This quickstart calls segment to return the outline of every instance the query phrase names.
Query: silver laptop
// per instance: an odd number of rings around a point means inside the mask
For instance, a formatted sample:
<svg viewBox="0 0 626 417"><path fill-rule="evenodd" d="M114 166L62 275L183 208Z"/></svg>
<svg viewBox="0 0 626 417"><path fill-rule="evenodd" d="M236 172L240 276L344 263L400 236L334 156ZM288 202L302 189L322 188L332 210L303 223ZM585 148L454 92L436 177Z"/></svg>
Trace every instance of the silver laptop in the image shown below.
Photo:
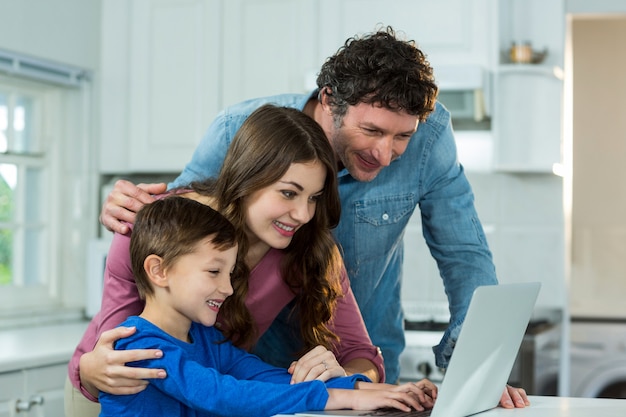
<svg viewBox="0 0 626 417"><path fill-rule="evenodd" d="M356 411L352 410L316 411L297 413L298 416L387 416L400 415L404 416L463 417L489 410L497 406L509 377L534 307L540 288L540 283L505 284L479 287L475 290L461 331L448 367L438 393L434 408L425 412L416 412L404 413L397 410Z"/></svg>

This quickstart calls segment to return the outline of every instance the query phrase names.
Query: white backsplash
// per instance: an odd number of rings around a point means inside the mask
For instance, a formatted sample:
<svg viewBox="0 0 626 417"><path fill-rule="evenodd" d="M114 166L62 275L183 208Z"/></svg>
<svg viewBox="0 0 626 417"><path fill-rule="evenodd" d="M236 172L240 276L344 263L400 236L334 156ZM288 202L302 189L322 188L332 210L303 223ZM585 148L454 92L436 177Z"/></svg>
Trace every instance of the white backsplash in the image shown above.
<svg viewBox="0 0 626 417"><path fill-rule="evenodd" d="M562 181L560 177L548 174L512 174L493 172L471 172L466 173L475 193L475 204L494 258L498 278L501 283L539 281L543 284L537 303L537 307L563 307L565 303L564 252L564 232L562 206ZM437 302L446 300L442 282L435 262L429 252L423 238L418 210L416 211L405 232L405 257L402 299L405 304L417 302Z"/></svg>

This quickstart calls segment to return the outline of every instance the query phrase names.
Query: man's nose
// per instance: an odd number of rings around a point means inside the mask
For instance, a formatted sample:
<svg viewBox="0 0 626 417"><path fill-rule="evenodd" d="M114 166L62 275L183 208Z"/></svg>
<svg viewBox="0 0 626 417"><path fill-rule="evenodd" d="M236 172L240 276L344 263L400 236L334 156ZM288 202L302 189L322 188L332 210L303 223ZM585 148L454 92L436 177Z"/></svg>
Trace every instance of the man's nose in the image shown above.
<svg viewBox="0 0 626 417"><path fill-rule="evenodd" d="M391 163L393 155L393 145L394 141L392 136L384 136L377 140L373 151L373 155L376 159L379 164L383 166L387 166Z"/></svg>

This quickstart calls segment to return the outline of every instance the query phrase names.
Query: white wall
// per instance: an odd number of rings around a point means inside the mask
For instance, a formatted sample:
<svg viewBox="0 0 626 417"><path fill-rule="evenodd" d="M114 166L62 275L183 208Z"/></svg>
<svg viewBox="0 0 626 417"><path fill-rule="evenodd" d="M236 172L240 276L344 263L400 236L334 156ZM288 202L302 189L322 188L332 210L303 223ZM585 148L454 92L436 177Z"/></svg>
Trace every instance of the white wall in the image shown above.
<svg viewBox="0 0 626 417"><path fill-rule="evenodd" d="M101 0L0 0L0 48L97 71L99 66L100 44L100 20Z"/></svg>

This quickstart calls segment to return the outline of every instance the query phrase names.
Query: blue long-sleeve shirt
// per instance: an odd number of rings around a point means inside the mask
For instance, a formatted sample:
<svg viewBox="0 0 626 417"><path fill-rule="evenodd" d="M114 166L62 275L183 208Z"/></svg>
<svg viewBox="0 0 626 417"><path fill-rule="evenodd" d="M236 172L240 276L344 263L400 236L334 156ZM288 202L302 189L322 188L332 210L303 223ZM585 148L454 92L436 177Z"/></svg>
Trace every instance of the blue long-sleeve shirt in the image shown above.
<svg viewBox="0 0 626 417"><path fill-rule="evenodd" d="M339 188L342 210L340 224L333 232L341 246L351 285L372 342L382 350L387 382L395 382L399 375L399 356L405 345L400 294L404 251L403 236L410 217L418 205L421 212L423 234L431 253L437 262L448 299L451 316L450 324L439 345L434 350L438 366L446 368L474 289L481 285L497 284L495 269L482 227L474 206L474 195L458 158L449 112L438 102L434 111L425 122L421 122L411 138L404 154L382 170L375 179L369 182L356 181L345 168L338 173ZM287 94L250 100L231 106L219 114L209 128L184 171L170 186L183 185L218 174L229 145L244 120L256 109L266 102L302 110L310 98L317 95ZM255 353L271 363L284 365L293 359L282 335L294 332L276 327L298 326L293 323L281 323L277 320L262 339Z"/></svg>
<svg viewBox="0 0 626 417"><path fill-rule="evenodd" d="M171 336L149 322L137 316L133 316L120 325L125 326L134 326L138 329L134 334L116 342L115 350L134 349L161 349L164 353L162 358L134 362L127 364L133 366L165 369L168 376L164 379L152 379L144 391L133 395L114 395L101 392L99 398L101 405L101 417L147 417L160 416L175 417L226 416L269 416L280 413L292 413L309 410L323 410L328 399L327 388L353 389L356 381L370 381L360 374L332 379L326 382L312 381L290 385L291 376L285 369L274 367L262 361L258 357L235 347L230 342L220 343L224 336L214 328L193 323L190 330L191 343L184 342Z"/></svg>

